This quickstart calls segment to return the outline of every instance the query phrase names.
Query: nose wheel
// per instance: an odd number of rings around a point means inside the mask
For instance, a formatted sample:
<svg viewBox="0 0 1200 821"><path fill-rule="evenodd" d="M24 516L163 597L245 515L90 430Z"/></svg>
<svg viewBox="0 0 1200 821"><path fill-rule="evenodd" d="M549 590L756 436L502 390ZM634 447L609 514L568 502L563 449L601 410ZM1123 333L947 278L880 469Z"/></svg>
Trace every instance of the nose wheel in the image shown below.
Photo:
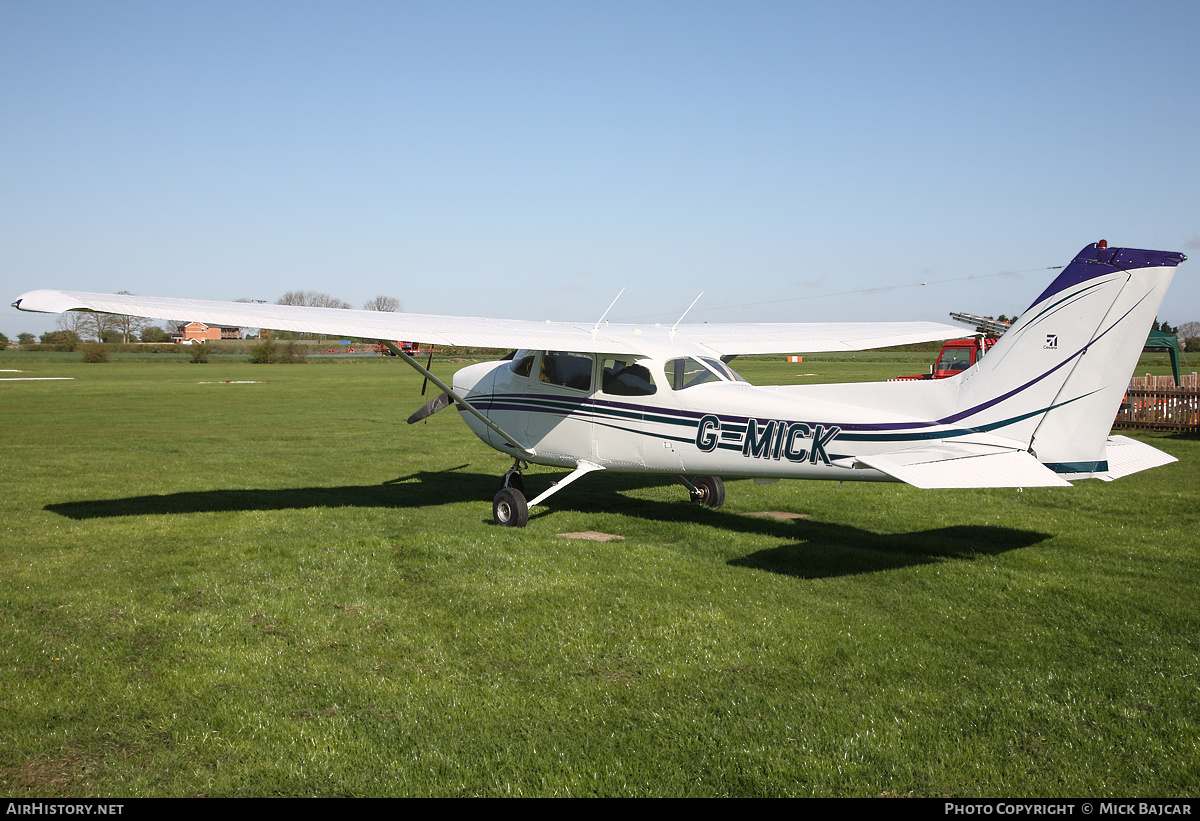
<svg viewBox="0 0 1200 821"><path fill-rule="evenodd" d="M542 503L548 498L589 472L603 470L602 466L580 459L574 471L564 478L551 484L550 488L531 500L527 501L524 494L520 471L528 466L518 462L506 474L501 488L494 498L493 505L494 520L497 525L511 527L523 527L528 523L528 508Z"/></svg>
<svg viewBox="0 0 1200 821"><path fill-rule="evenodd" d="M524 495L520 490L512 487L504 487L494 496L493 507L493 515L495 523L500 526L511 527L525 527L528 521L528 505Z"/></svg>
<svg viewBox="0 0 1200 821"><path fill-rule="evenodd" d="M496 525L508 527L525 527L528 521L528 504L524 494L525 488L522 472L529 464L515 458L513 465L502 477L501 486L493 501L493 518Z"/></svg>

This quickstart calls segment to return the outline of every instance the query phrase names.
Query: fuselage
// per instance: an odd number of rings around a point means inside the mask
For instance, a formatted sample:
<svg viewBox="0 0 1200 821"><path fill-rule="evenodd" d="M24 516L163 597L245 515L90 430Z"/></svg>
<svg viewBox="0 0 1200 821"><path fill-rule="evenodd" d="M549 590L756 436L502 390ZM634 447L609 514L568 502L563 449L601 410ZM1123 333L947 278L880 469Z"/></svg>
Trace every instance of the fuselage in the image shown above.
<svg viewBox="0 0 1200 821"><path fill-rule="evenodd" d="M615 471L780 479L785 478L890 481L890 477L873 469L853 469L854 457L950 439L957 441L1014 444L996 435L936 420L954 390L952 379L930 384L880 383L783 387L753 387L718 360L643 358L519 351L512 361L476 364L458 371L453 388L502 429L536 454L528 462L574 468L582 459ZM479 438L501 452L521 457L519 451L467 412L461 416Z"/></svg>

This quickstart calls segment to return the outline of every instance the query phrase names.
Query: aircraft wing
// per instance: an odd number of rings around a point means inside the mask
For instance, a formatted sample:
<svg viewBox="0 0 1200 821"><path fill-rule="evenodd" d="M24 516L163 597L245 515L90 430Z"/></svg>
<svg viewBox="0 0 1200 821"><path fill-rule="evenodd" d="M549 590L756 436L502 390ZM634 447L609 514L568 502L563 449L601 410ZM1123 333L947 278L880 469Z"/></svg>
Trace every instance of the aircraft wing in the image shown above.
<svg viewBox="0 0 1200 821"><path fill-rule="evenodd" d="M19 310L53 313L82 310L159 319L320 334L327 336L411 341L444 346L489 347L648 355L698 353L711 356L859 350L959 337L962 329L934 322L833 323L691 324L678 326L606 324L516 320L291 306L249 302L229 302L37 289L23 294L14 304Z"/></svg>
<svg viewBox="0 0 1200 821"><path fill-rule="evenodd" d="M853 461L872 468L919 488L981 488L1070 486L1070 484L1026 451L991 445L947 442L939 445L901 450L867 456L854 457Z"/></svg>

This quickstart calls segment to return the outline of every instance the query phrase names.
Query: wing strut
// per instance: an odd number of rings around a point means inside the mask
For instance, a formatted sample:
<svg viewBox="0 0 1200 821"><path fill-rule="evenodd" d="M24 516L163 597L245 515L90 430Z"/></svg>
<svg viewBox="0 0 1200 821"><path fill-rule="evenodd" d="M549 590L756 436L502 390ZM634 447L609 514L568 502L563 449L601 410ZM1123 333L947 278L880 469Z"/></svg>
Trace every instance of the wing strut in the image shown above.
<svg viewBox="0 0 1200 821"><path fill-rule="evenodd" d="M442 380L437 377L393 342L386 340L378 340L386 347L395 354L401 357L412 367L422 374L453 399L460 407L464 408L482 422L489 428L528 457L536 457L536 452L522 444L500 428Z"/></svg>

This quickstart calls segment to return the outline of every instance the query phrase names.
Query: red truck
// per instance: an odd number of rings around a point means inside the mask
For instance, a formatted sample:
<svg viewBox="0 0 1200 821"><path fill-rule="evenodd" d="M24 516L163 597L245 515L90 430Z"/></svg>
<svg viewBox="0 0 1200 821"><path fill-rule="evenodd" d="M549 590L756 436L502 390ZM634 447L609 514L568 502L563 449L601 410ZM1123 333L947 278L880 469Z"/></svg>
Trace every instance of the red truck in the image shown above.
<svg viewBox="0 0 1200 821"><path fill-rule="evenodd" d="M993 337L971 337L945 341L935 365L931 367L930 373L896 377L888 381L941 379L953 376L965 370L976 363L998 340Z"/></svg>
<svg viewBox="0 0 1200 821"><path fill-rule="evenodd" d="M397 341L396 345L407 354L413 355L422 352L419 343L415 342ZM394 355L382 342L375 345L373 350L382 355Z"/></svg>

